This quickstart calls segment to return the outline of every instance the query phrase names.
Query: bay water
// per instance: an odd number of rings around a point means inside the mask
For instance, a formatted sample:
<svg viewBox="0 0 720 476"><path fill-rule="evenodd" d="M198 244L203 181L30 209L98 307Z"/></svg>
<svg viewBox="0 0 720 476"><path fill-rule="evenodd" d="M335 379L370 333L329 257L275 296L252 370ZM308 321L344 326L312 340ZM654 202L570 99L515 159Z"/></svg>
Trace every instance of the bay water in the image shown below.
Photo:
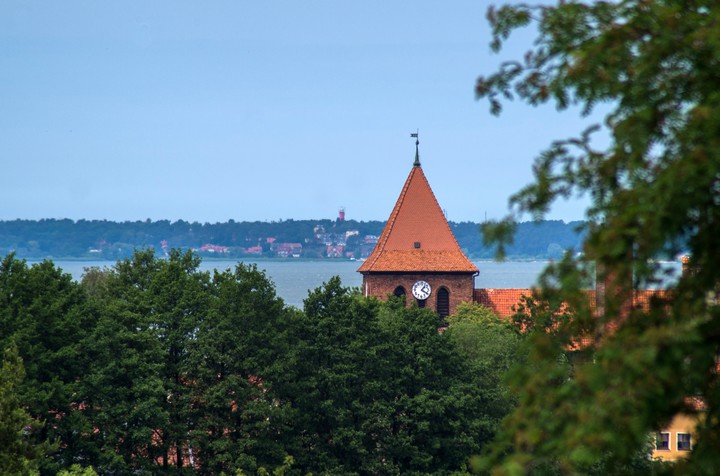
<svg viewBox="0 0 720 476"><path fill-rule="evenodd" d="M301 309L308 292L320 286L334 276L339 276L344 286L353 287L360 287L362 283L362 275L356 271L361 263L353 261L335 260L301 261L283 260L266 260L262 261L244 261L245 264L253 264L263 271L275 285L277 294L288 304ZM546 261L507 261L503 262L487 261L474 261L480 272L475 279L475 288L529 288L537 284L537 279L548 264ZM116 263L112 261L71 261L59 260L54 263L65 272L71 274L75 280L80 280L87 267L111 267ZM235 267L238 261L234 260L203 260L199 269L210 271L214 269L221 271ZM669 262L666 266L674 271L679 271L680 263Z"/></svg>

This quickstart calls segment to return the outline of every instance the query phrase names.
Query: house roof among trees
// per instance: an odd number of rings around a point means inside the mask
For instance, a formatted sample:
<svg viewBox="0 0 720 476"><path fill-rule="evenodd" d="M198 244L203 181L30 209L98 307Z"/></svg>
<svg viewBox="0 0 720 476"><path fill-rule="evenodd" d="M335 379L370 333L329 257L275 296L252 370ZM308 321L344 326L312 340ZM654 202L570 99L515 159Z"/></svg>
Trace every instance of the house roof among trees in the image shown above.
<svg viewBox="0 0 720 476"><path fill-rule="evenodd" d="M533 289L523 288L497 289L499 288L483 288L474 290L474 301L492 309L495 313L501 317L509 317L515 314L516 308L523 296L529 297L533 297Z"/></svg>
<svg viewBox="0 0 720 476"><path fill-rule="evenodd" d="M416 160L384 229L373 252L357 271L362 273L379 272L454 272L475 273L479 270L463 253L438 203L418 161Z"/></svg>
<svg viewBox="0 0 720 476"><path fill-rule="evenodd" d="M516 313L517 307L521 302L522 297L533 297L536 290L532 288L482 288L474 290L473 300L491 309L501 317L511 317ZM662 299L666 299L669 295L669 291L664 289L642 289L632 291L629 306L635 309L641 309L646 312L650 309L650 304L653 298ZM591 306L595 306L598 295L596 289L588 289L586 294Z"/></svg>

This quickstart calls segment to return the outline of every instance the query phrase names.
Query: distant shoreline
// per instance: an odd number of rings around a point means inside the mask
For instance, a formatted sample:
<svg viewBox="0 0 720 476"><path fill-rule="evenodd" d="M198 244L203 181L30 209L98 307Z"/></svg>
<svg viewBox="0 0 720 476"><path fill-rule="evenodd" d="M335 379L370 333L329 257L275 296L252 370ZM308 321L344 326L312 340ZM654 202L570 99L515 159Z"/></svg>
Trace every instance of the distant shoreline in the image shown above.
<svg viewBox="0 0 720 476"><path fill-rule="evenodd" d="M227 261L240 262L284 262L288 263L295 262L349 262L362 263L364 260L355 260L343 258L283 258L265 257L249 258L227 257L207 257L198 255L203 262L223 262ZM47 260L55 262L61 261L66 262L95 262L116 263L119 259L111 259L87 257L56 257L34 258L24 257L16 255L18 259L23 259L28 262L33 263L38 263ZM506 262L515 263L549 263L554 261L550 259L538 258L509 257L502 260L486 259L488 258L474 259L470 258L470 261L477 263L502 263ZM663 262L667 260L657 260Z"/></svg>
<svg viewBox="0 0 720 476"><path fill-rule="evenodd" d="M364 222L352 220L290 220L278 222L230 222L217 224L159 221L123 223L93 220L47 220L0 221L0 256L15 250L18 257L40 261L44 259L71 261L115 261L132 255L135 249L154 248L159 255L172 249L195 250L204 260L245 260L250 261L283 260L354 259L360 260L369 256L387 224L381 221ZM525 261L561 258L565 252L579 253L584 236L579 222L542 221L538 222L521 222L517 224L513 242L505 247L506 256L512 260ZM466 256L472 260L492 260L496 253L496 245L485 245L479 223L449 221L453 234Z"/></svg>

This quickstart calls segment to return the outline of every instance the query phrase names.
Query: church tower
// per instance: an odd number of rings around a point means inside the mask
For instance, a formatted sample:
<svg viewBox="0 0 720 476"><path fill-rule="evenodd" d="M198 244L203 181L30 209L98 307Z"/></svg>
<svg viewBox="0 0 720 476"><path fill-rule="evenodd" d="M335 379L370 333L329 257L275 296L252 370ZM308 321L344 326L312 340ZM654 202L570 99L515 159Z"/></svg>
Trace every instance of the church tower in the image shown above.
<svg viewBox="0 0 720 476"><path fill-rule="evenodd" d="M418 306L431 308L443 316L455 313L458 303L473 301L474 277L479 270L462 252L425 176L419 161L418 141L416 140L415 161L398 199L374 250L358 270L363 276L363 295L385 299L388 295L405 296L408 302L416 301Z"/></svg>

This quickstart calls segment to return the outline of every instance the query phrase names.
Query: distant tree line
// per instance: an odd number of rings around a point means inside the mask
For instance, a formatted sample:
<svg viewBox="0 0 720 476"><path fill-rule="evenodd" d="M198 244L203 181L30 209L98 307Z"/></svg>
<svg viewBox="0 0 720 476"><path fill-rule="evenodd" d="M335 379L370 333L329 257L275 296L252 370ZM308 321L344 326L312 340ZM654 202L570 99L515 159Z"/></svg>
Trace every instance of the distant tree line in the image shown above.
<svg viewBox="0 0 720 476"><path fill-rule="evenodd" d="M366 237L380 235L385 224L381 221L329 220L283 220L275 222L245 222L205 223L161 220L155 221L114 222L105 220L44 219L0 221L0 255L15 252L17 256L29 259L89 258L114 260L130 257L135 249L151 247L159 251L164 248L198 249L207 244L228 247L221 257L238 258L249 256L274 257L270 241L302 244L302 258L322 258L327 256L325 240L317 238L319 229L344 244L343 256L364 257L372 248L372 242L368 243ZM582 223L557 221L522 222L517 227L514 243L507 248L508 257L515 259L557 259L567 250L578 251L584 234L578 230ZM484 245L478 222L450 222L451 226L461 247L471 259L492 259L495 255L495 246ZM247 251L253 247L257 248L252 254ZM209 252L203 256L214 256Z"/></svg>
<svg viewBox="0 0 720 476"><path fill-rule="evenodd" d="M284 304L265 275L253 267L240 264L234 269L214 273L199 271L199 256L174 249L163 259L150 250L142 250L108 268L89 269L80 283L47 261L31 265L11 254L0 261L0 349L5 351L0 373L0 469L3 474L198 474L202 475L279 474L468 474L470 457L481 452L515 402L501 381L510 364L523 360L521 333L483 307L465 305L443 333L438 332L439 317L430 310L408 307L398 300L383 302L355 294L335 278L308 294L302 311Z"/></svg>

